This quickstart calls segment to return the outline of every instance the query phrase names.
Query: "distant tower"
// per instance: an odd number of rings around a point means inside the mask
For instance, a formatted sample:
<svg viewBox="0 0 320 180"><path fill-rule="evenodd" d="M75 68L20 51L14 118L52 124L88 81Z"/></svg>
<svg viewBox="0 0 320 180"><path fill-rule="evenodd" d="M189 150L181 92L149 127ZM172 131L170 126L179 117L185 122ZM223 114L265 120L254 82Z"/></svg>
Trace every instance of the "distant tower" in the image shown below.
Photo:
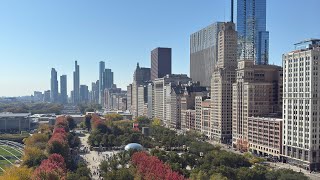
<svg viewBox="0 0 320 180"><path fill-rule="evenodd" d="M104 81L105 83L104 79L105 63L106 62L100 61L99 64L99 86L98 84L99 88L99 104L103 104L103 97L105 86Z"/></svg>
<svg viewBox="0 0 320 180"><path fill-rule="evenodd" d="M268 64L269 56L269 33L266 29L266 0L237 0L236 3L236 21L238 36L238 61L245 60L251 60L255 62L255 64Z"/></svg>
<svg viewBox="0 0 320 180"><path fill-rule="evenodd" d="M159 47L151 51L151 80L153 80L159 78L163 78L165 75L173 73L172 72L172 53L171 55L172 51L171 48L163 48Z"/></svg>
<svg viewBox="0 0 320 180"><path fill-rule="evenodd" d="M60 75L60 94L61 94L60 98L61 96L60 101L63 105L64 104L68 103L67 86L67 77L66 75L62 75L61 77Z"/></svg>
<svg viewBox="0 0 320 180"><path fill-rule="evenodd" d="M74 104L78 104L80 101L80 79L79 64L78 66L77 61L75 61L75 71L73 73L74 82L73 93L73 102Z"/></svg>
<svg viewBox="0 0 320 180"><path fill-rule="evenodd" d="M51 73L51 88L50 101L55 103L56 102L58 101L58 87L57 72L54 68L52 68Z"/></svg>

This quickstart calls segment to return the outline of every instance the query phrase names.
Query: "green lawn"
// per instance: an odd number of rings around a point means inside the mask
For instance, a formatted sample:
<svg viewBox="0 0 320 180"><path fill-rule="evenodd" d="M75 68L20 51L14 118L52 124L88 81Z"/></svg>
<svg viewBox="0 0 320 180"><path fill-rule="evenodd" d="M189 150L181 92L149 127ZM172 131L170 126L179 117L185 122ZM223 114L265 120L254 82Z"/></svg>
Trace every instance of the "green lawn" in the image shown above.
<svg viewBox="0 0 320 180"><path fill-rule="evenodd" d="M21 154L19 153L14 149L10 147L2 145L0 145L1 149L0 147L0 155L4 156L7 159L14 164L17 159L12 155L13 154L16 156L19 158L21 158ZM4 169L7 166L11 166L11 164L0 156L0 167ZM1 169L0 171L0 175L2 173ZM5 151L6 150L8 150L9 152ZM12 154L9 153L10 151L12 153Z"/></svg>

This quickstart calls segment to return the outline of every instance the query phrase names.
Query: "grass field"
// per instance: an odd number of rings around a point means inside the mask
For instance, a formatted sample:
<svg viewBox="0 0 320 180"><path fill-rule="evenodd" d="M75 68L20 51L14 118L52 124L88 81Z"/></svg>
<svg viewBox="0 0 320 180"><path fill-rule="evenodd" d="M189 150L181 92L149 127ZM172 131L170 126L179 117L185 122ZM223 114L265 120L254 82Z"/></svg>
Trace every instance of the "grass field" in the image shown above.
<svg viewBox="0 0 320 180"><path fill-rule="evenodd" d="M3 145L0 145L0 167L4 169L7 166L11 166L11 164L12 162L14 165L17 159L18 160L16 157L21 158L22 155L15 149L11 147ZM11 162L10 164L7 160L9 160ZM1 169L0 171L0 175L2 173ZM4 158L8 159L6 160ZM7 152L8 151L10 152Z"/></svg>

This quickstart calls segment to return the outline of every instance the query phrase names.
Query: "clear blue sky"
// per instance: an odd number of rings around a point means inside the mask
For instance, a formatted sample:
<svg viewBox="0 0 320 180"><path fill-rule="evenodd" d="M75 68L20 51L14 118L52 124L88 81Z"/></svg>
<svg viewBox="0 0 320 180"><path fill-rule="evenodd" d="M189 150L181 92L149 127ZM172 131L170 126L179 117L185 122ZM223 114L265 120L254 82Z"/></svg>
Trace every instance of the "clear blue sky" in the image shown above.
<svg viewBox="0 0 320 180"><path fill-rule="evenodd" d="M68 75L68 93L72 88L72 73L74 69L74 60L78 60L80 67L80 83L89 85L98 79L98 62L102 60L106 61L106 66L114 71L115 83L120 87L125 88L132 80L132 75L137 62L142 66L150 67L150 51L156 47L171 47L173 51L173 73L189 73L189 35L194 32L216 21L229 21L229 0L89 0L56 0L52 1L34 0L23 1L19 0L0 0L0 96L9 96L30 95L36 90L42 91L50 89L50 70L53 66L58 72L58 76L64 74ZM319 14L320 0L267 0L267 28L270 32L270 63L281 64L281 57L283 53L292 50L293 43L311 37L320 38L320 23Z"/></svg>

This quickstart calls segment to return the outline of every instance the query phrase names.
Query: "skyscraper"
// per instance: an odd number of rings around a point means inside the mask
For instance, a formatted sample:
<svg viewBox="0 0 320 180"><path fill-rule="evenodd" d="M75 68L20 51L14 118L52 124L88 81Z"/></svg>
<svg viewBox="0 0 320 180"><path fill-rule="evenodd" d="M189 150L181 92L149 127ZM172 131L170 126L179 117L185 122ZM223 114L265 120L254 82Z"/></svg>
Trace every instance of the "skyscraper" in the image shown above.
<svg viewBox="0 0 320 180"><path fill-rule="evenodd" d="M320 113L319 107L320 101L320 87L319 83L320 71L320 40L312 39L310 40L302 41L301 43L295 44L296 48L294 51L287 53L283 55L284 90L283 99L283 149L283 154L287 161L292 162L298 165L311 170L319 169L320 165L320 133L319 129L320 121L319 117Z"/></svg>
<svg viewBox="0 0 320 180"><path fill-rule="evenodd" d="M68 102L67 87L67 77L66 75L62 75L61 77L60 75L60 101L62 104L66 104Z"/></svg>
<svg viewBox="0 0 320 180"><path fill-rule="evenodd" d="M235 0L236 5L234 6L236 9L235 11L238 36L238 60L253 60L257 64L268 64L269 58L269 33L266 29L266 0Z"/></svg>
<svg viewBox="0 0 320 180"><path fill-rule="evenodd" d="M57 102L58 102L58 87L57 72L53 67L51 70L51 88L50 101L54 103Z"/></svg>
<svg viewBox="0 0 320 180"><path fill-rule="evenodd" d="M99 64L99 103L102 104L103 104L103 96L105 87L104 86L104 81L105 83L104 79L105 63L106 62L100 61Z"/></svg>
<svg viewBox="0 0 320 180"><path fill-rule="evenodd" d="M151 51L151 80L153 80L157 78L161 78L168 74L171 74L172 72L171 64L172 64L171 58L172 56L171 52L172 52L171 48L163 48L159 47Z"/></svg>
<svg viewBox="0 0 320 180"><path fill-rule="evenodd" d="M73 87L73 103L75 104L79 103L80 99L80 79L79 64L78 66L77 61L75 61L75 71L73 73L73 78L74 82Z"/></svg>
<svg viewBox="0 0 320 180"><path fill-rule="evenodd" d="M211 78L213 71L215 63L218 58L218 34L221 29L222 22L217 22L204 28L197 32L193 33L190 37L190 77L194 81L199 81L201 86L210 87L211 82Z"/></svg>
<svg viewBox="0 0 320 180"><path fill-rule="evenodd" d="M113 81L113 73L111 69L105 69L104 74L104 79L103 77L104 81L104 88L109 88L107 89L111 88L114 82Z"/></svg>
<svg viewBox="0 0 320 180"><path fill-rule="evenodd" d="M89 99L89 93L88 86L86 85L80 85L80 102L83 103L87 103Z"/></svg>
<svg viewBox="0 0 320 180"><path fill-rule="evenodd" d="M230 143L232 138L232 86L235 81L236 72L237 64L237 59L236 55L237 51L237 33L235 30L235 24L231 22L227 22L222 24L222 29L219 33L218 37L219 41L218 46L218 60L215 65L214 71L212 76L211 91L211 98L212 96L211 105L212 110L211 115L211 138L219 142L226 143Z"/></svg>

